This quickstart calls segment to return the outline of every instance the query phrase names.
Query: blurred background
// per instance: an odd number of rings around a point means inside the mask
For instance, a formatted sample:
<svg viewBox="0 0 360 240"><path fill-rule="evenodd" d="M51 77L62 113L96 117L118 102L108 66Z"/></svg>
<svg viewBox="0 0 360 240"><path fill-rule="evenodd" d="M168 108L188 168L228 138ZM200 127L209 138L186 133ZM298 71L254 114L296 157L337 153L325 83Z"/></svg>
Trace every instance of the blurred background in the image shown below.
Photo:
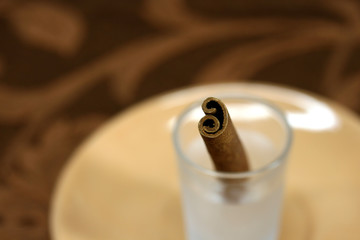
<svg viewBox="0 0 360 240"><path fill-rule="evenodd" d="M58 174L75 148L101 124L115 114L144 99L176 88L216 82L261 82L283 85L313 92L330 98L360 113L360 1L342 0L313 1L297 0L245 0L241 1L185 0L139 0L135 1L97 0L0 0L0 238L4 240L11 239L49 239L48 213L51 196Z"/></svg>

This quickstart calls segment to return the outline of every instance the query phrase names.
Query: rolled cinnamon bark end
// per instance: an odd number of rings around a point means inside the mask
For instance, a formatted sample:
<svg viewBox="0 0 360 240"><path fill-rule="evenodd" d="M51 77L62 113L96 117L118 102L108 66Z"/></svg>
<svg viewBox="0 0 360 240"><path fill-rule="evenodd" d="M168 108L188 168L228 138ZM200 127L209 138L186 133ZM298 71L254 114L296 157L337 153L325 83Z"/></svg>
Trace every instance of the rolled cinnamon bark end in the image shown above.
<svg viewBox="0 0 360 240"><path fill-rule="evenodd" d="M205 143L207 149L212 159L214 165L217 171L226 172L243 172L249 170L249 163L243 146L237 134L225 104L220 100L214 97L210 97L205 99L202 105L202 109L206 115L199 121L198 128L201 135Z"/></svg>

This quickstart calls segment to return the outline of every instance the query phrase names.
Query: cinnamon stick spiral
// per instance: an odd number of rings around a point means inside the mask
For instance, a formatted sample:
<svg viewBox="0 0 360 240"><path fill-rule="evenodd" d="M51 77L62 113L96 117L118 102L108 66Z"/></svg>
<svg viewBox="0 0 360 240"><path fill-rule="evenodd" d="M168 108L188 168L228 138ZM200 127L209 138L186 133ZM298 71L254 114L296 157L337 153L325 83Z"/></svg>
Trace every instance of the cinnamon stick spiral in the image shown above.
<svg viewBox="0 0 360 240"><path fill-rule="evenodd" d="M211 157L216 170L223 172L241 172L249 170L249 165L245 151L235 129L225 104L220 100L213 97L208 97L202 104L202 109L206 115L199 121L198 126L199 131L204 141L208 151Z"/></svg>

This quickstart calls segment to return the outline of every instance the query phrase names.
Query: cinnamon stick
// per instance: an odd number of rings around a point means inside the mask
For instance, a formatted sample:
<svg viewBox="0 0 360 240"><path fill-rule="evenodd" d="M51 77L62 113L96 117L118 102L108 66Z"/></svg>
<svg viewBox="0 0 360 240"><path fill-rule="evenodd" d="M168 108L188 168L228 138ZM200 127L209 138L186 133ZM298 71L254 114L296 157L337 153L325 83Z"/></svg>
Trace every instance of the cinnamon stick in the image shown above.
<svg viewBox="0 0 360 240"><path fill-rule="evenodd" d="M208 97L202 104L202 109L206 115L199 121L198 126L199 131L203 139L217 171L226 172L243 172L249 170L249 163L243 146L237 134L225 104L220 100L214 97Z"/></svg>

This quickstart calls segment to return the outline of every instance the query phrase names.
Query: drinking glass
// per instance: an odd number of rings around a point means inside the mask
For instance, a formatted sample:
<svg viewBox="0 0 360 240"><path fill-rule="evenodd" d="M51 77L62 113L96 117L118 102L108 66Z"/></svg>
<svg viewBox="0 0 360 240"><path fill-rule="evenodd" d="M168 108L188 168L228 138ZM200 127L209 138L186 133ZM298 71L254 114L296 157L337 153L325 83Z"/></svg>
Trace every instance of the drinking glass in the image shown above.
<svg viewBox="0 0 360 240"><path fill-rule="evenodd" d="M250 171L235 173L221 172L214 170L211 159L207 151L198 129L198 122L204 115L201 106L202 101L197 102L185 109L177 119L173 133L173 140L178 161L186 235L188 240L274 240L278 238L278 234L283 198L285 165L292 141L292 133L288 123L282 112L274 105L262 99L250 96L235 95L227 96L215 96L223 101L226 105L233 123L245 149L250 166Z"/></svg>

